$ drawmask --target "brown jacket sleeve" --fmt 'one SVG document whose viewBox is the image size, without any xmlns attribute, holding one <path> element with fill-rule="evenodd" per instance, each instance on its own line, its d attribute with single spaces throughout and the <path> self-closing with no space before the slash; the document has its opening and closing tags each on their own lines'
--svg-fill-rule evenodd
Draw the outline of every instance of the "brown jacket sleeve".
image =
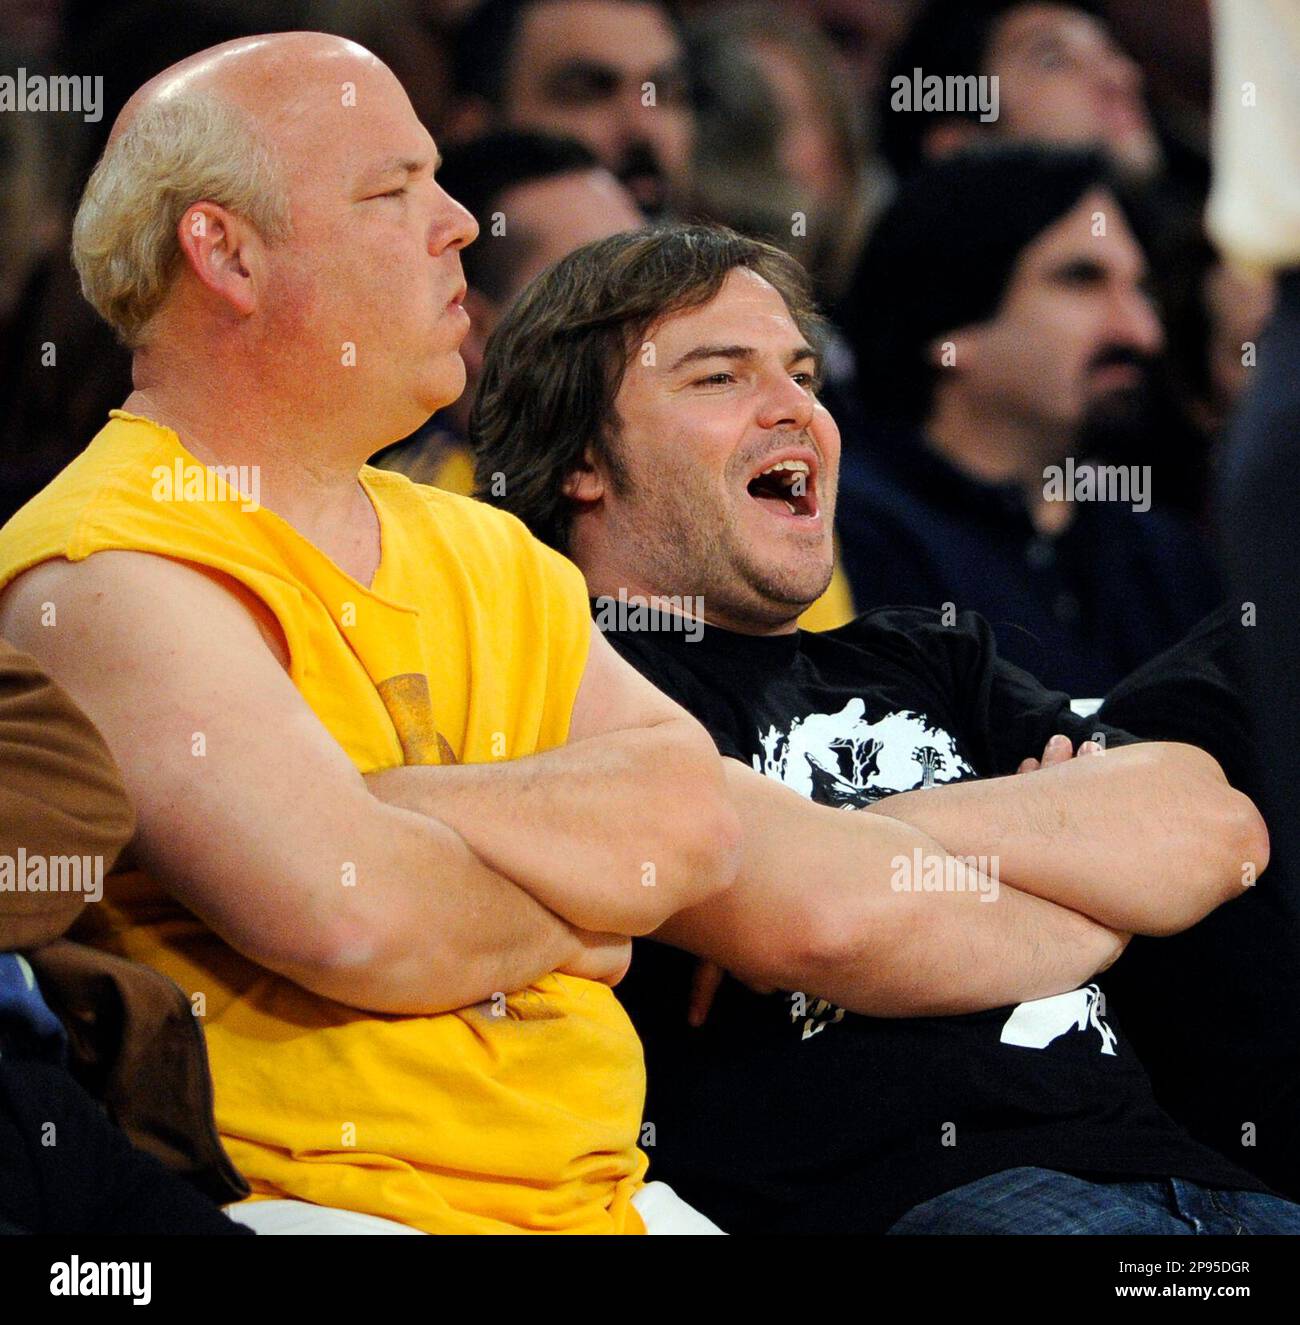
<svg viewBox="0 0 1300 1325">
<path fill-rule="evenodd" d="M 109 750 L 91 722 L 31 658 L 0 639 L 0 854 L 16 861 L 20 847 L 29 855 L 102 856 L 107 874 L 134 832 L 134 813 Z M 76 918 L 85 902 L 81 893 L 28 892 L 0 888 L 0 950 L 34 947 L 60 937 Z"/>
</svg>

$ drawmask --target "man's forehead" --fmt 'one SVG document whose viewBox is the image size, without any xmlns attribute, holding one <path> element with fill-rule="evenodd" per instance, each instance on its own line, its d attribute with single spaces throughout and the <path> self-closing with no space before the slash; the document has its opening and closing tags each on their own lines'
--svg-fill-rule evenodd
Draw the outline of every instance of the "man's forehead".
<svg viewBox="0 0 1300 1325">
<path fill-rule="evenodd" d="M 993 31 L 993 44 L 997 54 L 1004 56 L 1024 53 L 1033 43 L 1051 38 L 1077 45 L 1091 44 L 1099 40 L 1109 40 L 1105 27 L 1089 14 L 1070 5 L 1047 3 L 1032 3 L 1013 9 L 1003 16 Z"/>
<path fill-rule="evenodd" d="M 656 4 L 622 0 L 541 0 L 524 11 L 515 45 L 517 61 L 522 55 L 532 69 L 578 63 L 614 68 L 643 70 L 679 56 L 682 51 L 672 28 Z"/>
<path fill-rule="evenodd" d="M 651 337 L 684 348 L 687 342 L 704 338 L 717 343 L 753 343 L 757 349 L 760 336 L 765 344 L 772 338 L 789 341 L 792 347 L 804 340 L 781 294 L 761 275 L 747 268 L 734 268 L 727 276 L 719 292 L 704 305 L 671 314 L 652 329 Z"/>
<path fill-rule="evenodd" d="M 1076 258 L 1092 260 L 1108 265 L 1123 261 L 1145 264 L 1143 253 L 1117 200 L 1109 193 L 1098 190 L 1085 195 L 1076 205 L 1036 237 L 1022 256 L 1034 268 L 1057 264 L 1064 259 Z"/>
</svg>

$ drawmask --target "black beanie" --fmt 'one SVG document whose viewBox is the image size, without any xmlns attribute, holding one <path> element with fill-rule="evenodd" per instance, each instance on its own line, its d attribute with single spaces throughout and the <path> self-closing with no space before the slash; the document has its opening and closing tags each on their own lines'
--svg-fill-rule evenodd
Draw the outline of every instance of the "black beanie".
<svg viewBox="0 0 1300 1325">
<path fill-rule="evenodd" d="M 1038 235 L 1071 211 L 1086 193 L 1099 188 L 1117 193 L 1103 156 L 1099 152 L 1021 145 L 968 150 L 919 169 L 903 186 L 874 229 L 836 319 L 855 352 L 866 413 L 918 421 L 928 411 L 932 373 L 927 347 L 937 336 L 994 318 L 1019 255 Z"/>
</svg>

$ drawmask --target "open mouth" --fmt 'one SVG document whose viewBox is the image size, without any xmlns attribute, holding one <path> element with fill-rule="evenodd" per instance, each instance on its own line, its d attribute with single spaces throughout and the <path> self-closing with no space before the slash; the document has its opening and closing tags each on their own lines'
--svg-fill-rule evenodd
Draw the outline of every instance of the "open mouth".
<svg viewBox="0 0 1300 1325">
<path fill-rule="evenodd" d="M 817 517 L 818 511 L 812 468 L 806 461 L 798 459 L 785 459 L 776 462 L 760 472 L 747 485 L 748 494 L 772 513 L 807 518 Z"/>
</svg>

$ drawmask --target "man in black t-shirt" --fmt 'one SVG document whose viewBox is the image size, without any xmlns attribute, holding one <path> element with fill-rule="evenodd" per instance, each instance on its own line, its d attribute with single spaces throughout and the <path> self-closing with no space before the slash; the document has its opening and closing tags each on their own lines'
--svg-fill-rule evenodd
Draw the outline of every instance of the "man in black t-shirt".
<svg viewBox="0 0 1300 1325">
<path fill-rule="evenodd" d="M 1159 1109 L 1118 1025 L 1100 973 L 1123 947 L 1096 948 L 1097 935 L 1176 932 L 1232 896 L 1268 861 L 1262 821 L 1207 754 L 1076 719 L 1067 700 L 998 658 L 988 626 L 973 613 L 883 608 L 824 636 L 798 632 L 795 620 L 830 578 L 838 432 L 816 398 L 816 327 L 797 266 L 773 248 L 709 227 L 676 227 L 601 240 L 564 259 L 532 285 L 493 335 L 471 424 L 481 487 L 585 569 L 597 622 L 620 650 L 710 729 L 743 827 L 743 863 L 729 892 L 674 917 L 639 947 L 621 994 L 646 1044 L 652 1169 L 730 1232 L 1300 1232 L 1300 1211 L 1185 1133 Z M 701 958 L 731 972 L 701 1024 Z"/>
</svg>

